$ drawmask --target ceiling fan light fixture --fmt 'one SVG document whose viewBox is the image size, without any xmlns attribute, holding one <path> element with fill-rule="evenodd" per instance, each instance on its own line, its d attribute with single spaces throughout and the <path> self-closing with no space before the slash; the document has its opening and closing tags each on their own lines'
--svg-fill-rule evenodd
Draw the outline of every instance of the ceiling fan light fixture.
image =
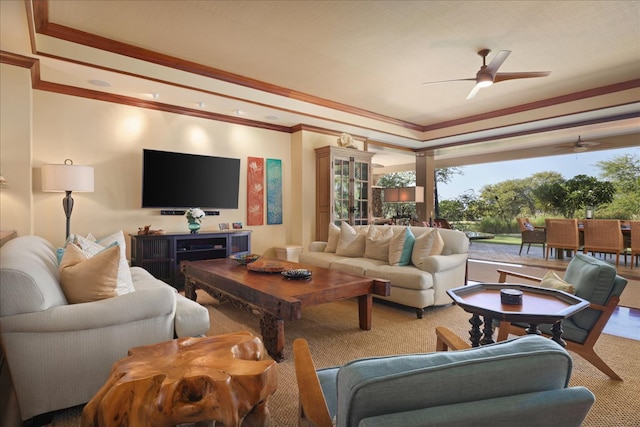
<svg viewBox="0 0 640 427">
<path fill-rule="evenodd" d="M 481 88 L 483 88 L 488 87 L 493 85 L 493 79 L 491 75 L 487 74 L 479 73 L 477 76 L 477 80 L 476 85 Z"/>
</svg>

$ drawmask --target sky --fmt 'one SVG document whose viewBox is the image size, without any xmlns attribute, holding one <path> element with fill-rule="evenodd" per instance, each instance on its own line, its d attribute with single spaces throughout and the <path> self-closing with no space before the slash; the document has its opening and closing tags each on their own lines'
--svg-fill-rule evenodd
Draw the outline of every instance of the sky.
<svg viewBox="0 0 640 427">
<path fill-rule="evenodd" d="M 538 172 L 551 171 L 559 172 L 567 180 L 577 175 L 582 174 L 599 178 L 600 170 L 595 163 L 599 161 L 612 159 L 616 156 L 628 154 L 634 154 L 640 157 L 640 146 L 629 148 L 578 153 L 549 157 L 480 164 L 461 167 L 463 175 L 454 175 L 450 184 L 438 184 L 438 195 L 440 200 L 453 199 L 472 188 L 478 196 L 483 186 L 508 180 L 526 178 Z"/>
</svg>

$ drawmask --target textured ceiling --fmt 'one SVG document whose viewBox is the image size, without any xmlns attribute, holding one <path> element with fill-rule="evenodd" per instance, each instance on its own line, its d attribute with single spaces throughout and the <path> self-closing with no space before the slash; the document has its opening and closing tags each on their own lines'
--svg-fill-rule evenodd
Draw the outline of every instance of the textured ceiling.
<svg viewBox="0 0 640 427">
<path fill-rule="evenodd" d="M 289 126 L 308 125 L 415 150 L 433 148 L 444 157 L 446 145 L 471 144 L 492 152 L 505 151 L 504 145 L 530 148 L 533 143 L 569 152 L 577 136 L 611 138 L 609 145 L 639 144 L 640 78 L 640 1 L 351 1 L 80 1 L 54 0 L 48 1 L 48 23 L 85 33 L 79 40 L 65 41 L 49 32 L 35 37 L 36 54 L 42 55 L 43 79 L 85 88 L 91 78 L 107 79 L 113 86 L 103 90 L 136 98 L 159 92 L 162 102 L 191 107 L 203 101 L 208 111 L 226 115 L 239 108 L 246 119 Z M 474 82 L 452 82 L 425 86 L 422 82 L 474 77 L 483 62 L 476 52 L 483 48 L 493 49 L 488 61 L 501 49 L 513 51 L 499 71 L 552 71 L 549 77 L 502 82 L 481 90 L 474 99 L 465 100 Z M 215 79 L 154 64 L 132 54 L 123 57 L 95 48 L 95 36 L 216 70 Z M 636 81 L 622 91 L 598 95 L 591 90 Z M 600 118 L 618 114 L 633 118 L 613 124 Z M 543 143 L 538 132 L 532 134 L 530 127 L 545 128 Z M 495 130 L 513 128 L 508 139 Z M 221 73 L 231 75 L 232 79 L 217 79 Z M 521 133 L 515 126 L 529 126 Z M 465 156 L 458 147 L 455 157 Z"/>
</svg>

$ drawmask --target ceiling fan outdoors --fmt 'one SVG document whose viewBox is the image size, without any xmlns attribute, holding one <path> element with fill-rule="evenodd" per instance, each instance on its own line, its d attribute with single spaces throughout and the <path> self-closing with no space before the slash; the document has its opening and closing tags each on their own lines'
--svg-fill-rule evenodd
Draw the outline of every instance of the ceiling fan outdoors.
<svg viewBox="0 0 640 427">
<path fill-rule="evenodd" d="M 483 59 L 483 64 L 474 78 L 455 79 L 422 83 L 425 85 L 448 82 L 459 81 L 475 81 L 476 84 L 467 97 L 467 100 L 473 98 L 481 88 L 488 87 L 496 83 L 508 80 L 528 78 L 543 77 L 547 76 L 551 73 L 550 71 L 530 72 L 520 72 L 498 73 L 498 70 L 512 51 L 506 50 L 501 50 L 487 66 L 486 62 L 486 58 L 491 51 L 490 49 L 483 49 L 477 52 Z"/>
<path fill-rule="evenodd" d="M 576 153 L 584 152 L 588 150 L 589 148 L 594 147 L 600 145 L 600 142 L 594 141 L 583 141 L 579 135 L 577 140 L 574 145 L 573 150 Z"/>
</svg>

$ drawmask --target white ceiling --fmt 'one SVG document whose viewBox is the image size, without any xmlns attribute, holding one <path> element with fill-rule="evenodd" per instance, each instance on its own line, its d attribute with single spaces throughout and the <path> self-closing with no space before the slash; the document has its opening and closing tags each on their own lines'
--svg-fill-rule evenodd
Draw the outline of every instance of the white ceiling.
<svg viewBox="0 0 640 427">
<path fill-rule="evenodd" d="M 389 163 L 388 156 L 407 161 L 389 146 L 418 150 L 435 149 L 436 160 L 445 165 L 570 152 L 578 136 L 602 142 L 596 149 L 607 149 L 640 144 L 640 1 L 191 1 L 78 1 L 56 0 L 36 2 L 35 18 L 47 24 L 36 33 L 28 30 L 29 1 L 0 1 L 2 16 L 1 50 L 40 58 L 41 80 L 226 116 L 268 126 L 308 127 L 330 132 L 350 132 L 356 139 L 373 141 L 386 148 L 373 162 Z M 476 52 L 483 48 L 493 49 L 488 61 L 501 49 L 513 51 L 499 71 L 552 71 L 549 77 L 501 82 L 480 91 L 474 99 L 465 100 L 474 82 L 452 82 L 425 86 L 422 82 L 474 77 L 483 62 Z M 97 87 L 88 82 L 93 78 L 110 82 L 111 87 Z"/>
</svg>

